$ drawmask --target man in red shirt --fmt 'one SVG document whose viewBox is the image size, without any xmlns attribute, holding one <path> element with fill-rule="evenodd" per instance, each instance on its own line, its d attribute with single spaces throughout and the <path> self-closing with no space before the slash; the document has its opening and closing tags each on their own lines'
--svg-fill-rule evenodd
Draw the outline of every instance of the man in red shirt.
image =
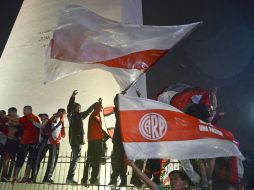
<svg viewBox="0 0 254 190">
<path fill-rule="evenodd" d="M 98 179 L 99 172 L 100 168 L 100 162 L 102 154 L 103 142 L 104 135 L 102 127 L 102 123 L 100 115 L 101 110 L 102 112 L 101 98 L 95 105 L 94 110 L 90 116 L 89 118 L 88 127 L 88 145 L 87 158 L 84 170 L 83 178 L 81 183 L 86 186 L 88 177 L 89 169 L 90 165 L 92 167 L 92 171 L 91 175 L 90 184 L 99 184 Z"/>
<path fill-rule="evenodd" d="M 31 169 L 31 165 L 35 150 L 36 144 L 38 143 L 39 133 L 39 129 L 33 125 L 32 121 L 39 122 L 39 118 L 32 113 L 32 107 L 30 106 L 26 106 L 23 108 L 23 112 L 24 116 L 20 118 L 19 119 L 8 116 L 6 116 L 9 120 L 17 122 L 22 126 L 23 132 L 20 142 L 20 147 L 18 151 L 15 166 L 13 177 L 13 183 L 16 183 L 20 171 L 25 161 L 26 156 L 28 155 L 27 163 L 24 176 L 21 182 L 30 182 L 29 176 L 30 176 Z"/>
<path fill-rule="evenodd" d="M 1 179 L 2 182 L 7 182 L 12 173 L 14 166 L 15 161 L 17 152 L 19 148 L 19 142 L 22 135 L 22 129 L 19 123 L 11 121 L 8 120 L 7 124 L 6 122 L 6 130 L 7 140 L 4 148 L 3 157 L 3 164 Z M 10 116 L 18 119 L 17 110 L 15 107 L 12 107 L 8 109 L 8 116 Z"/>
</svg>

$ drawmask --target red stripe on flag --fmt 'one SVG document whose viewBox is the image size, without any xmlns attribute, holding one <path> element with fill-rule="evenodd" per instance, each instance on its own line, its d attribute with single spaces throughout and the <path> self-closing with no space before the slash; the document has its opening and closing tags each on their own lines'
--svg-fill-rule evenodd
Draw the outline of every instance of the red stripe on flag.
<svg viewBox="0 0 254 190">
<path fill-rule="evenodd" d="M 192 103 L 192 99 L 191 99 L 193 95 L 201 95 L 203 96 L 200 101 L 202 102 L 200 103 L 207 105 L 209 108 L 210 104 L 209 95 L 209 91 L 207 90 L 202 89 L 198 88 L 187 88 L 189 89 L 185 89 L 184 91 L 177 94 L 171 99 L 170 104 L 171 105 L 181 110 L 182 110 L 188 105 L 191 103 Z"/>
<path fill-rule="evenodd" d="M 123 56 L 110 60 L 100 62 L 100 63 L 110 67 L 122 68 L 127 69 L 137 69 L 143 71 L 147 70 L 148 68 L 154 64 L 163 56 L 169 51 L 167 50 L 146 50 L 144 51 L 136 52 Z"/>
<path fill-rule="evenodd" d="M 176 141 L 191 140 L 209 138 L 213 138 L 226 140 L 233 141 L 233 136 L 228 135 L 225 129 L 222 130 L 219 128 L 206 123 L 201 123 L 198 119 L 183 113 L 165 110 L 158 110 L 138 110 L 124 111 L 120 111 L 120 123 L 122 135 L 123 142 L 151 142 L 172 141 Z M 163 119 L 158 118 L 157 115 L 161 116 L 163 117 L 167 127 L 165 129 L 165 123 L 163 123 Z M 154 114 L 152 119 L 151 114 Z"/>
<path fill-rule="evenodd" d="M 169 50 L 158 50 L 154 49 L 156 50 L 146 50 L 132 53 L 125 55 L 113 59 L 97 62 L 99 61 L 93 62 L 98 64 L 102 64 L 109 67 L 121 68 L 126 69 L 135 69 L 143 71 L 147 70 L 148 68 L 157 62 L 160 58 L 166 54 Z M 61 45 L 54 43 L 54 39 L 52 39 L 50 44 L 51 50 L 51 58 L 65 61 L 76 62 L 91 62 L 93 61 L 88 61 L 84 58 L 81 58 L 81 60 L 74 58 L 79 55 L 78 54 L 76 55 L 72 52 L 72 54 L 70 53 L 66 49 L 66 48 L 61 47 Z M 98 57 L 104 57 L 100 55 L 100 51 L 98 51 Z M 71 57 L 65 56 L 69 54 L 71 54 Z M 77 52 L 79 52 L 78 49 Z M 73 54 L 76 56 L 72 55 Z"/>
</svg>

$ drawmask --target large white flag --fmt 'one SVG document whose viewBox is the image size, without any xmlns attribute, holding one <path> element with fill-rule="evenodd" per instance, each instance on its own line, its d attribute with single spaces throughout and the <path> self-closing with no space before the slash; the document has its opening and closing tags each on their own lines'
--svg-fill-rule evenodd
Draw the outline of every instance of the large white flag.
<svg viewBox="0 0 254 190">
<path fill-rule="evenodd" d="M 198 158 L 210 158 L 235 156 L 244 159 L 243 156 L 239 150 L 232 134 L 226 130 L 201 121 L 201 120 L 186 114 L 174 107 L 157 101 L 121 95 L 119 95 L 119 102 L 120 124 L 122 140 L 128 158 L 133 159 L 138 159 L 157 158 L 166 159 L 171 158 L 180 160 Z"/>
<path fill-rule="evenodd" d="M 123 24 L 100 16 L 83 7 L 74 5 L 69 5 L 62 9 L 58 25 L 54 31 L 49 53 L 50 58 L 46 61 L 46 80 L 50 81 L 59 79 L 71 74 L 84 70 L 96 68 L 102 68 L 112 73 L 123 89 L 130 85 L 134 81 L 145 71 L 155 63 L 164 55 L 178 42 L 195 28 L 199 23 L 190 24 L 178 26 L 144 26 L 128 24 Z"/>
</svg>

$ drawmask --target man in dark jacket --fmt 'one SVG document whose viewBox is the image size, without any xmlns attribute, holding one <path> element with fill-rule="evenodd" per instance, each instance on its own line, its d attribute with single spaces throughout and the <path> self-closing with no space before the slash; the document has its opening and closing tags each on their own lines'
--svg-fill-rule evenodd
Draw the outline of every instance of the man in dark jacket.
<svg viewBox="0 0 254 190">
<path fill-rule="evenodd" d="M 117 183 L 117 179 L 119 175 L 120 176 L 121 182 L 119 186 L 123 187 L 127 185 L 127 178 L 126 174 L 127 170 L 127 166 L 124 161 L 125 155 L 125 153 L 121 137 L 120 128 L 118 100 L 118 94 L 117 94 L 114 99 L 115 108 L 114 110 L 116 118 L 116 122 L 115 126 L 114 133 L 112 140 L 113 144 L 113 149 L 111 157 L 111 160 L 112 172 L 110 181 L 108 185 L 114 185 L 114 187 Z"/>
<path fill-rule="evenodd" d="M 79 91 L 75 90 L 74 90 L 68 104 L 67 109 L 67 115 L 69 122 L 69 141 L 71 146 L 72 152 L 72 157 L 66 181 L 67 184 L 77 184 L 77 182 L 73 180 L 75 170 L 78 162 L 79 162 L 81 151 L 81 147 L 84 143 L 84 137 L 83 120 L 93 111 L 95 104 L 91 105 L 86 111 L 82 112 L 81 111 L 81 105 L 75 102 L 75 97 Z"/>
</svg>

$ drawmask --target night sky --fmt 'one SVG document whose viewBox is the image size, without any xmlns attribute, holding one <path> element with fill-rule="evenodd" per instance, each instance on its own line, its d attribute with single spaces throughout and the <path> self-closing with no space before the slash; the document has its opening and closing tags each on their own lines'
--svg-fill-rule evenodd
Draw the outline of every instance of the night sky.
<svg viewBox="0 0 254 190">
<path fill-rule="evenodd" d="M 226 115 L 223 121 L 220 122 L 221 126 L 233 132 L 235 136 L 240 142 L 240 148 L 248 160 L 245 162 L 247 175 L 253 169 L 254 141 L 254 72 L 254 10 L 254 1 L 250 0 L 166 0 L 143 0 L 143 10 L 144 24 L 153 25 L 176 25 L 187 24 L 192 22 L 203 21 L 203 24 L 187 38 L 180 43 L 166 56 L 157 63 L 147 74 L 147 85 L 149 97 L 153 98 L 163 87 L 180 82 L 209 89 L 215 86 L 219 87 L 218 98 L 219 111 L 224 111 Z M 0 55 L 1 55 L 18 13 L 23 0 L 2 0 L 0 8 Z"/>
<path fill-rule="evenodd" d="M 203 24 L 189 36 L 181 42 L 166 56 L 159 61 L 147 74 L 147 85 L 149 97 L 153 98 L 162 88 L 179 82 L 210 89 L 216 86 L 218 87 L 218 111 L 225 111 L 225 117 L 220 123 L 221 126 L 231 131 L 240 143 L 240 148 L 247 160 L 245 163 L 246 167 L 246 175 L 253 171 L 254 139 L 254 58 L 253 54 L 254 42 L 254 1 L 248 0 L 179 0 L 158 0 L 154 1 L 150 0 L 143 0 L 143 10 L 144 24 L 153 25 L 176 25 L 187 24 L 192 22 L 203 21 Z"/>
<path fill-rule="evenodd" d="M 0 7 L 0 58 L 7 41 L 12 28 L 15 21 L 18 13 L 22 4 L 23 0 L 1 0 Z"/>
</svg>

